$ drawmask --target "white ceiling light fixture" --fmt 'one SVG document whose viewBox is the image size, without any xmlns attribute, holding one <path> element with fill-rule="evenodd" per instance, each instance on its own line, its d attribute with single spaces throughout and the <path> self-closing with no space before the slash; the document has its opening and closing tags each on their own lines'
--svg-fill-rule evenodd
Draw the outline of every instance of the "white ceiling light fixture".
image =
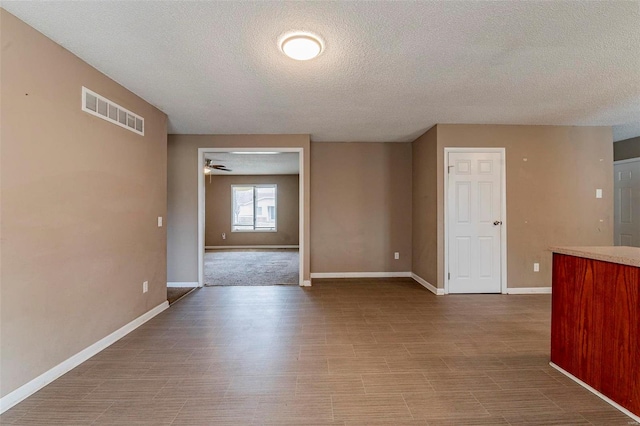
<svg viewBox="0 0 640 426">
<path fill-rule="evenodd" d="M 310 33 L 304 32 L 296 32 L 294 33 L 288 33 L 281 38 L 280 47 L 283 53 L 289 57 L 296 60 L 303 61 L 312 59 L 318 56 L 323 51 L 323 43 L 319 37 Z"/>
</svg>

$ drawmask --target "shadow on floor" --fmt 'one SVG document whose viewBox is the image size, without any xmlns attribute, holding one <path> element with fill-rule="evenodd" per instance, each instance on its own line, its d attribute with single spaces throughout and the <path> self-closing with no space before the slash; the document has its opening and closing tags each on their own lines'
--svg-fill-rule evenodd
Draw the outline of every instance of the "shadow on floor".
<svg viewBox="0 0 640 426">
<path fill-rule="evenodd" d="M 167 299 L 170 305 L 174 303 L 195 289 L 195 287 L 167 287 Z"/>
</svg>

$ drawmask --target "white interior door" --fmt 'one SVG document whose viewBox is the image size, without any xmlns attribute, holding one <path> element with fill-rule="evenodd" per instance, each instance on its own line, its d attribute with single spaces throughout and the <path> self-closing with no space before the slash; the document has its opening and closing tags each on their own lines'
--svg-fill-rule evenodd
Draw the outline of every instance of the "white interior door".
<svg viewBox="0 0 640 426">
<path fill-rule="evenodd" d="M 614 210 L 615 215 L 614 224 L 614 244 L 616 245 L 640 247 L 640 159 L 633 161 L 626 161 L 614 164 L 614 189 L 615 193 Z"/>
<path fill-rule="evenodd" d="M 502 193 L 502 154 L 498 152 L 448 152 L 448 223 L 448 278 L 448 293 L 500 293 L 502 288 L 501 279 L 501 259 Z"/>
</svg>

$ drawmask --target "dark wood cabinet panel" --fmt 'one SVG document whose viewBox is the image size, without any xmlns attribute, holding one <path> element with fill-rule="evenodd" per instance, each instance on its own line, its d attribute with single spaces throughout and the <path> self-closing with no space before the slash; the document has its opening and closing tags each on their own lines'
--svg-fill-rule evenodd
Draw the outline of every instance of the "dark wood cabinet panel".
<svg viewBox="0 0 640 426">
<path fill-rule="evenodd" d="M 555 253 L 553 261 L 552 324 L 551 337 L 551 361 L 573 375 L 635 414 L 640 413 L 640 268 Z"/>
</svg>

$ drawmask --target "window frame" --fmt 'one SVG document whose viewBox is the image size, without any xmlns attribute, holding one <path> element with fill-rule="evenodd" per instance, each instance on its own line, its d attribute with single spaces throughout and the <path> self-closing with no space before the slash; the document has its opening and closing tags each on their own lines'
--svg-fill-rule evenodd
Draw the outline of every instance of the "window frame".
<svg viewBox="0 0 640 426">
<path fill-rule="evenodd" d="M 258 233 L 277 232 L 277 222 L 278 200 L 277 184 L 231 184 L 231 232 L 250 233 Z M 253 187 L 253 229 L 235 229 L 236 226 L 250 226 L 235 223 L 235 214 L 234 210 L 235 200 L 235 187 L 246 188 Z M 274 226 L 267 228 L 256 228 L 256 211 L 258 207 L 256 198 L 257 188 L 273 188 L 274 192 Z"/>
</svg>

